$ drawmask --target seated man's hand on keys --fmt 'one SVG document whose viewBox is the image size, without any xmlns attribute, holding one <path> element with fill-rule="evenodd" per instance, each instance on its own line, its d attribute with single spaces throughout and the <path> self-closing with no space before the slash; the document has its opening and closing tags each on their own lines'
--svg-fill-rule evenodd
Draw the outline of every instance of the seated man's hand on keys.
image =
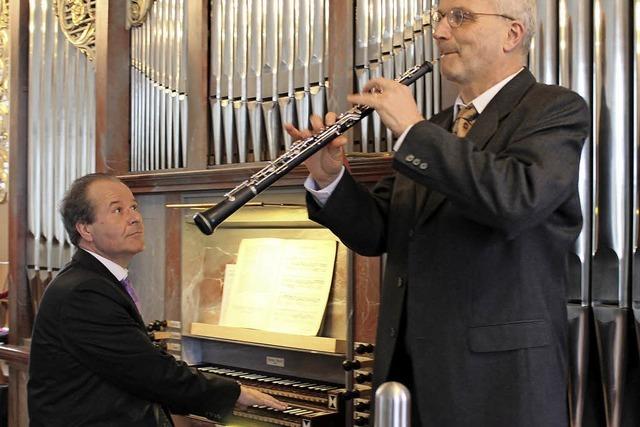
<svg viewBox="0 0 640 427">
<path fill-rule="evenodd" d="M 253 405 L 262 405 L 281 410 L 285 410 L 288 406 L 271 396 L 249 387 L 241 386 L 241 391 L 238 399 L 235 405 L 243 409 Z"/>
</svg>

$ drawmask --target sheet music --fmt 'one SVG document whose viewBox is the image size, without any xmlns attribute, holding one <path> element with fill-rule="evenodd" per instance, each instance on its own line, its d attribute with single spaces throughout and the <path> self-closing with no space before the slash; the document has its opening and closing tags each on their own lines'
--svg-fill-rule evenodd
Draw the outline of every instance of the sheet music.
<svg viewBox="0 0 640 427">
<path fill-rule="evenodd" d="M 310 336 L 317 335 L 321 324 L 330 291 L 335 263 L 337 244 L 336 240 L 315 240 L 261 238 L 257 239 L 243 239 L 240 245 L 237 262 L 229 284 L 225 283 L 222 302 L 221 325 L 266 330 L 276 332 Z"/>
</svg>

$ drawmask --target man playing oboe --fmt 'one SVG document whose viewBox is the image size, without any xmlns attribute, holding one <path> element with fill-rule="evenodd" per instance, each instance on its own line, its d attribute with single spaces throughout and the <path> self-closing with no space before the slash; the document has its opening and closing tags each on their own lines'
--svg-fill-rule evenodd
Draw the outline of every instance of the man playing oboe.
<svg viewBox="0 0 640 427">
<path fill-rule="evenodd" d="M 582 222 L 577 183 L 581 148 L 589 132 L 589 109 L 578 95 L 561 87 L 539 84 L 524 66 L 535 27 L 535 0 L 442 0 L 432 16 L 443 76 L 455 84 L 459 93 L 455 104 L 426 122 L 419 112 L 409 88 L 386 79 L 374 79 L 366 85 L 362 94 L 348 96 L 351 102 L 374 107 L 387 127 L 399 138 L 394 148 L 393 175 L 380 181 L 371 192 L 357 184 L 342 164 L 342 148 L 347 139 L 338 138 L 306 162 L 311 175 L 306 183 L 309 217 L 331 229 L 351 248 L 367 257 L 388 253 L 380 307 L 373 385 L 394 379 L 408 386 L 412 394 L 412 421 L 415 426 L 567 426 L 567 341 L 565 294 L 565 275 L 568 252 L 581 229 Z M 299 139 L 310 134 L 288 125 L 289 133 Z M 316 116 L 311 120 L 316 131 L 324 125 Z M 334 122 L 335 115 L 329 114 L 326 122 Z"/>
</svg>

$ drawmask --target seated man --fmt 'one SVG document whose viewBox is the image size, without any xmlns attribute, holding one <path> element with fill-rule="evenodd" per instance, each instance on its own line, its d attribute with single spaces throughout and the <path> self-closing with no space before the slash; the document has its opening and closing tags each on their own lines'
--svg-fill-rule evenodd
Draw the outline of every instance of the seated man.
<svg viewBox="0 0 640 427">
<path fill-rule="evenodd" d="M 220 377 L 207 377 L 155 347 L 148 336 L 137 305 L 137 297 L 127 278 L 127 268 L 133 256 L 144 249 L 144 227 L 137 203 L 129 188 L 116 178 L 105 174 L 91 174 L 75 180 L 62 202 L 61 211 L 66 229 L 72 242 L 78 249 L 72 260 L 48 286 L 37 315 L 32 338 L 28 388 L 28 406 L 31 426 L 171 426 L 170 412 L 181 414 L 193 413 L 218 421 L 230 413 L 235 405 L 244 406 L 259 404 L 282 409 L 286 406 L 270 396 Z"/>
</svg>

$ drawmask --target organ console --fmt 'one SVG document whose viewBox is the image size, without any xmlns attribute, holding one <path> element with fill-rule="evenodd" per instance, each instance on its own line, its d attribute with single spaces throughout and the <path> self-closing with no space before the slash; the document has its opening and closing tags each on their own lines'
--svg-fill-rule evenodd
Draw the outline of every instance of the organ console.
<svg viewBox="0 0 640 427">
<path fill-rule="evenodd" d="M 181 339 L 180 333 L 173 331 L 167 329 L 173 329 L 166 320 L 154 320 L 146 326 L 148 336 L 156 347 L 166 352 L 168 352 L 178 359 L 180 359 L 181 347 L 180 341 Z"/>
<path fill-rule="evenodd" d="M 344 371 L 350 371 L 357 370 L 363 368 L 371 368 L 373 365 L 373 359 L 366 357 L 361 357 L 357 356 L 352 360 L 346 360 L 342 363 Z"/>
<path fill-rule="evenodd" d="M 156 331 L 160 331 L 167 327 L 167 321 L 165 320 L 153 320 L 155 321 L 151 322 L 147 325 L 147 329 L 149 332 Z"/>
<path fill-rule="evenodd" d="M 344 398 L 353 401 L 353 405 L 352 426 L 368 426 L 369 422 L 371 405 L 370 401 L 371 395 L 373 375 L 373 353 L 375 348 L 373 344 L 358 342 L 353 345 L 353 357 L 344 361 L 342 364 L 343 369 L 351 376 L 353 386 L 344 394 Z"/>
<path fill-rule="evenodd" d="M 256 405 L 243 409 L 235 409 L 230 424 L 237 423 L 244 426 L 254 426 L 271 425 L 293 427 L 333 427 L 344 426 L 345 416 L 344 396 L 345 390 L 341 384 L 303 379 L 287 376 L 274 375 L 270 373 L 207 364 L 198 366 L 197 369 L 204 374 L 213 374 L 237 380 L 244 385 L 249 386 L 274 396 L 288 405 L 287 409 L 279 410 L 262 405 Z"/>
<path fill-rule="evenodd" d="M 354 377 L 355 381 L 359 384 L 372 381 L 372 372 L 370 371 L 356 371 Z"/>
<path fill-rule="evenodd" d="M 357 426 L 365 426 L 369 425 L 369 415 L 367 414 L 356 414 L 356 416 L 354 416 L 354 425 Z"/>
<path fill-rule="evenodd" d="M 369 343 L 359 343 L 354 347 L 354 352 L 360 355 L 371 353 L 373 353 L 373 352 L 375 348 L 373 344 Z"/>
<path fill-rule="evenodd" d="M 355 399 L 354 403 L 354 407 L 355 411 L 360 412 L 365 412 L 370 410 L 371 408 L 370 401 L 365 399 Z"/>
</svg>

